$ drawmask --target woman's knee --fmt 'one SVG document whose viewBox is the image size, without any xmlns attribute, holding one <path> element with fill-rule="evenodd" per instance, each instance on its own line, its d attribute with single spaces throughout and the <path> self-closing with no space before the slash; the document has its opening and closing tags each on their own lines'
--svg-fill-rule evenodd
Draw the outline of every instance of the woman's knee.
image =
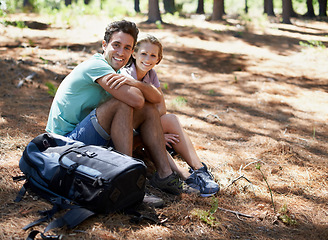
<svg viewBox="0 0 328 240">
<path fill-rule="evenodd" d="M 178 117 L 174 114 L 166 114 L 164 115 L 161 116 L 162 123 L 163 121 L 169 124 L 178 124 L 176 123 L 180 124 Z"/>
</svg>

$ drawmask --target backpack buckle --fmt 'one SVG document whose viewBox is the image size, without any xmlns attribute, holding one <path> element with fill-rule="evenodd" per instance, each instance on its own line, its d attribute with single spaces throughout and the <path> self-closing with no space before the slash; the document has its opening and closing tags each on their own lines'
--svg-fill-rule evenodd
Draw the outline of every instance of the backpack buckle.
<svg viewBox="0 0 328 240">
<path fill-rule="evenodd" d="M 87 151 L 83 152 L 83 155 L 87 156 L 91 158 L 95 157 L 96 155 L 97 157 L 97 153 L 86 150 Z"/>
<path fill-rule="evenodd" d="M 78 163 L 73 163 L 75 164 L 70 165 L 67 170 L 68 175 L 69 174 L 73 174 L 71 173 L 76 170 L 79 165 Z"/>
</svg>

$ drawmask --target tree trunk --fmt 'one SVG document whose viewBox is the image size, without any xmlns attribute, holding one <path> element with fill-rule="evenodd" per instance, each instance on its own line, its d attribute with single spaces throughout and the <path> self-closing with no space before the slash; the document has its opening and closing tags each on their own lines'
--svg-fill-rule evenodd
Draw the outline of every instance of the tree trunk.
<svg viewBox="0 0 328 240">
<path fill-rule="evenodd" d="M 213 11 L 211 20 L 222 20 L 224 12 L 224 0 L 214 0 L 213 3 Z"/>
<path fill-rule="evenodd" d="M 149 5 L 148 18 L 147 22 L 150 23 L 156 23 L 158 21 L 162 22 L 161 15 L 159 9 L 159 0 L 150 0 L 148 1 Z"/>
<path fill-rule="evenodd" d="M 65 6 L 71 5 L 72 4 L 72 0 L 65 0 Z"/>
<path fill-rule="evenodd" d="M 26 7 L 27 6 L 31 6 L 31 4 L 29 0 L 24 0 L 23 2 L 23 6 Z"/>
<path fill-rule="evenodd" d="M 274 9 L 273 0 L 264 0 L 264 13 L 268 15 L 269 16 L 275 16 Z"/>
<path fill-rule="evenodd" d="M 283 23 L 287 24 L 291 24 L 290 18 L 291 14 L 292 5 L 291 0 L 282 0 L 282 9 Z"/>
<path fill-rule="evenodd" d="M 327 0 L 318 0 L 319 2 L 319 16 L 327 16 Z"/>
<path fill-rule="evenodd" d="M 314 9 L 313 4 L 313 0 L 306 0 L 307 9 L 307 13 L 306 13 L 303 15 L 311 18 L 315 17 Z"/>
<path fill-rule="evenodd" d="M 34 6 L 32 1 L 28 0 L 24 0 L 23 3 L 23 7 L 24 11 L 26 11 L 30 12 L 34 10 Z"/>
<path fill-rule="evenodd" d="M 135 0 L 134 3 L 134 10 L 138 13 L 140 13 L 140 1 L 139 0 Z"/>
<path fill-rule="evenodd" d="M 245 0 L 245 12 L 247 15 L 248 11 L 248 4 L 247 0 Z"/>
<path fill-rule="evenodd" d="M 290 11 L 291 15 L 289 16 L 294 17 L 298 17 L 298 14 L 294 11 L 293 6 L 293 4 L 292 0 L 290 0 L 291 4 L 290 2 Z"/>
<path fill-rule="evenodd" d="M 173 14 L 176 10 L 175 5 L 175 1 L 173 0 L 163 0 L 165 13 L 169 13 Z"/>
<path fill-rule="evenodd" d="M 205 13 L 204 10 L 204 0 L 198 0 L 198 6 L 196 12 L 198 14 L 204 14 Z"/>
</svg>

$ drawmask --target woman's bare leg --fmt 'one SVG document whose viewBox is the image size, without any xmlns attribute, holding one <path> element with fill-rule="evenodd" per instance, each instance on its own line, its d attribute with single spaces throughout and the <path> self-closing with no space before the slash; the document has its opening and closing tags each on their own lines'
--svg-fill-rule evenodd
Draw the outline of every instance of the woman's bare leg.
<svg viewBox="0 0 328 240">
<path fill-rule="evenodd" d="M 166 114 L 161 116 L 161 121 L 163 129 L 164 134 L 167 133 L 171 133 L 175 134 L 179 136 L 179 142 L 171 145 L 174 149 L 187 163 L 190 166 L 195 170 L 203 167 L 203 166 L 199 158 L 189 137 L 181 125 L 179 120 L 176 115 L 172 114 Z"/>
</svg>

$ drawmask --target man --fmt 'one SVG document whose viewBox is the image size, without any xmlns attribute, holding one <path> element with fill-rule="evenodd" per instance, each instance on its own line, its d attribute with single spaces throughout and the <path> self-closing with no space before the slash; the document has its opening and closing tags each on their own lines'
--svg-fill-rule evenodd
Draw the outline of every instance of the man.
<svg viewBox="0 0 328 240">
<path fill-rule="evenodd" d="M 124 84 L 129 78 L 119 74 L 121 69 L 128 61 L 133 51 L 139 30 L 134 23 L 124 20 L 111 23 L 107 27 L 102 45 L 103 53 L 94 55 L 88 60 L 78 65 L 61 83 L 57 91 L 50 110 L 46 131 L 59 134 L 88 144 L 101 145 L 108 145 L 110 139 L 117 150 L 131 156 L 133 147 L 133 129 L 138 129 L 143 143 L 149 152 L 157 170 L 154 180 L 156 187 L 173 194 L 179 194 L 183 185 L 177 175 L 171 169 L 166 154 L 164 137 L 160 121 L 160 117 L 155 104 L 159 102 L 161 97 L 160 92 L 156 93 L 157 89 L 145 84 L 139 84 L 135 86 Z M 151 99 L 144 100 L 147 95 L 156 96 Z"/>
</svg>

